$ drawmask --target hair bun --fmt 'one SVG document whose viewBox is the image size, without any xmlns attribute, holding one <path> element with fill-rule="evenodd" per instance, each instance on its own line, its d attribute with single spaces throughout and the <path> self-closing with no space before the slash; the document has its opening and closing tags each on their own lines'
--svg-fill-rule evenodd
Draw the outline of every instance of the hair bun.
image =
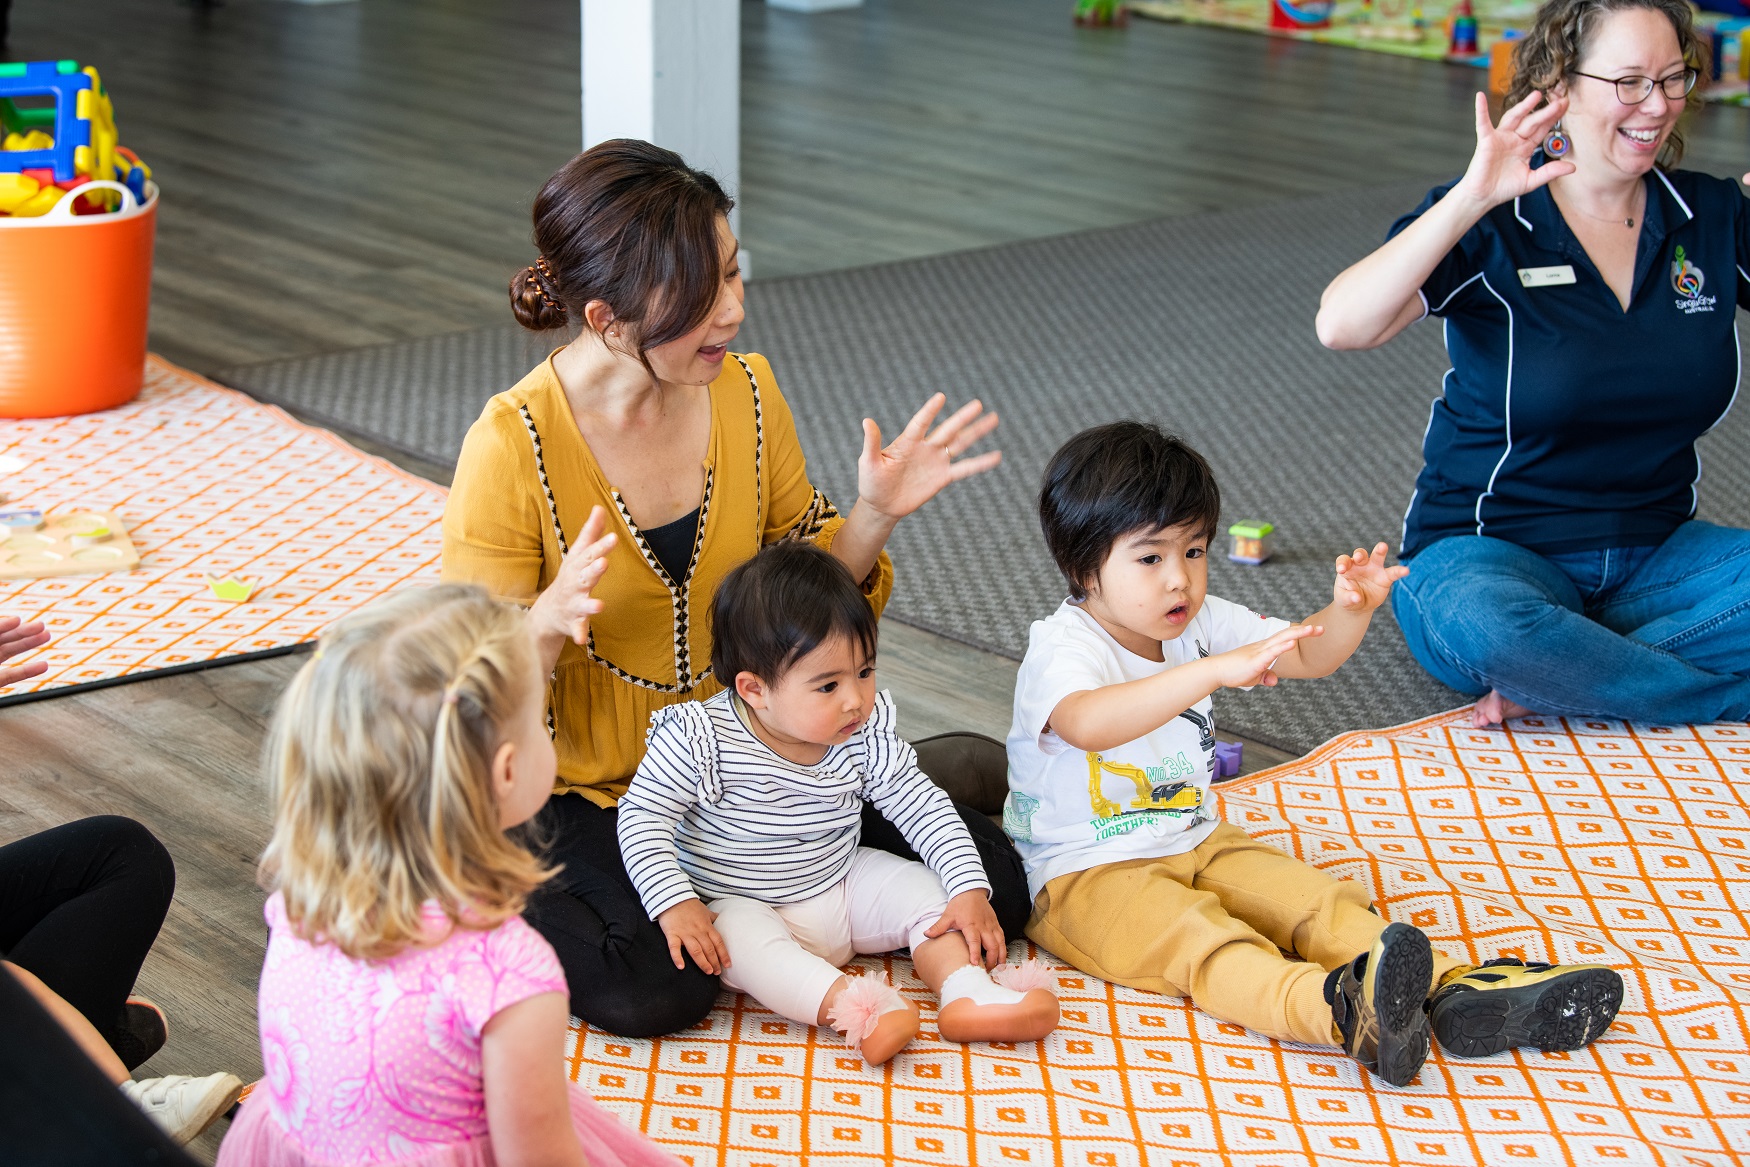
<svg viewBox="0 0 1750 1167">
<path fill-rule="evenodd" d="M 536 331 L 546 331 L 563 327 L 568 321 L 568 314 L 562 302 L 548 292 L 535 265 L 529 265 L 516 274 L 509 285 L 509 296 L 513 313 L 523 327 Z"/>
</svg>

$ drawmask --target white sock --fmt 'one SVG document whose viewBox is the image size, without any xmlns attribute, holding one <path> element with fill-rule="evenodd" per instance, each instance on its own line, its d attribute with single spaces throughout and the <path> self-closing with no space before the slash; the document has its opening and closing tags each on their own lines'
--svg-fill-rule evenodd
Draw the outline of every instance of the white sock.
<svg viewBox="0 0 1750 1167">
<path fill-rule="evenodd" d="M 971 999 L 975 1005 L 1008 1005 L 1018 1003 L 1023 1000 L 1024 994 L 1004 987 L 995 982 L 984 968 L 977 964 L 969 964 L 959 969 L 946 978 L 939 993 L 939 1005 L 945 1006 L 955 1000 L 964 998 Z"/>
</svg>

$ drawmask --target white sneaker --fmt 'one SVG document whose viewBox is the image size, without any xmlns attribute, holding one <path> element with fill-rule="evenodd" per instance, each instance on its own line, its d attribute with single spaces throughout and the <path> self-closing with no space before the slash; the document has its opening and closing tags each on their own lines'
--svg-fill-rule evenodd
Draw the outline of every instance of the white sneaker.
<svg viewBox="0 0 1750 1167">
<path fill-rule="evenodd" d="M 190 1143 L 235 1103 L 243 1085 L 239 1078 L 229 1073 L 221 1072 L 198 1078 L 182 1074 L 121 1083 L 120 1089 L 179 1144 Z"/>
</svg>

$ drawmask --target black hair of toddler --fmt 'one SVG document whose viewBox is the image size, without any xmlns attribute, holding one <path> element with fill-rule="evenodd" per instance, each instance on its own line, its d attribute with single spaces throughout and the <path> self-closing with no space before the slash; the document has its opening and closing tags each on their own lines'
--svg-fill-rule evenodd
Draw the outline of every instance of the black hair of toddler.
<svg viewBox="0 0 1750 1167">
<path fill-rule="evenodd" d="M 811 543 L 786 539 L 769 545 L 731 571 L 718 587 L 712 605 L 712 670 L 723 685 L 733 689 L 737 675 L 747 671 L 769 684 L 777 682 L 798 660 L 835 636 L 847 636 L 873 659 L 878 639 L 877 619 L 860 586 L 839 559 Z"/>
<path fill-rule="evenodd" d="M 1221 506 L 1219 488 L 1208 462 L 1181 439 L 1150 423 L 1126 420 L 1084 430 L 1067 441 L 1047 465 L 1039 497 L 1040 522 L 1048 548 L 1066 580 L 1072 598 L 1081 601 L 1118 540 L 1136 530 L 1156 531 L 1187 524 L 1209 539 L 1217 532 Z"/>
</svg>

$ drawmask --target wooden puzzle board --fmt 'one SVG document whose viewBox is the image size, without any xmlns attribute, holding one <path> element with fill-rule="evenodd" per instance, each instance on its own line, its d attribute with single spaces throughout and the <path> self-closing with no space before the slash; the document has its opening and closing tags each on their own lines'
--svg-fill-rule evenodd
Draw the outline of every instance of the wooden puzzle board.
<svg viewBox="0 0 1750 1167">
<path fill-rule="evenodd" d="M 145 389 L 136 401 L 112 411 L 70 418 L 0 422 L 0 468 L 0 487 L 10 504 L 101 506 L 119 516 L 142 560 L 136 569 L 115 574 L 0 581 L 0 613 L 45 620 L 55 636 L 52 644 L 19 660 L 47 659 L 47 674 L 0 690 L 0 704 L 66 688 L 293 647 L 312 640 L 333 620 L 401 586 L 437 582 L 445 490 L 350 447 L 340 439 L 153 356 L 148 361 Z M 206 575 L 258 577 L 258 591 L 243 605 L 216 600 L 207 586 Z"/>
<path fill-rule="evenodd" d="M 1062 971 L 1063 1025 L 1043 1043 L 1014 1046 L 945 1044 L 934 1035 L 934 1005 L 904 957 L 860 958 L 860 967 L 887 971 L 924 1014 L 921 1039 L 887 1066 L 870 1070 L 831 1033 L 788 1022 L 731 993 L 699 1027 L 658 1041 L 623 1039 L 575 1024 L 567 1057 L 571 1076 L 610 1108 L 695 1167 L 909 1164 L 1104 1167 L 1312 1167 L 1615 1164 L 1727 1167 L 1750 1159 L 1750 726 L 1655 726 L 1529 718 L 1501 730 L 1471 730 L 1468 708 L 1389 730 L 1345 734 L 1300 761 L 1218 787 L 1223 814 L 1257 836 L 1369 888 L 1386 917 L 1418 923 L 1440 947 L 1475 960 L 1503 954 L 1610 963 L 1626 978 L 1626 1000 L 1615 1026 L 1594 1047 L 1568 1054 L 1520 1050 L 1472 1061 L 1434 1053 L 1411 1088 L 1385 1087 L 1336 1052 L 1264 1040 L 1168 999 Z"/>
<path fill-rule="evenodd" d="M 139 565 L 139 555 L 118 516 L 99 510 L 65 507 L 44 515 L 41 526 L 33 529 L 10 528 L 0 523 L 0 582 L 74 575 L 96 575 L 131 570 Z M 100 540 L 93 540 L 91 533 L 100 528 L 105 533 Z"/>
</svg>

